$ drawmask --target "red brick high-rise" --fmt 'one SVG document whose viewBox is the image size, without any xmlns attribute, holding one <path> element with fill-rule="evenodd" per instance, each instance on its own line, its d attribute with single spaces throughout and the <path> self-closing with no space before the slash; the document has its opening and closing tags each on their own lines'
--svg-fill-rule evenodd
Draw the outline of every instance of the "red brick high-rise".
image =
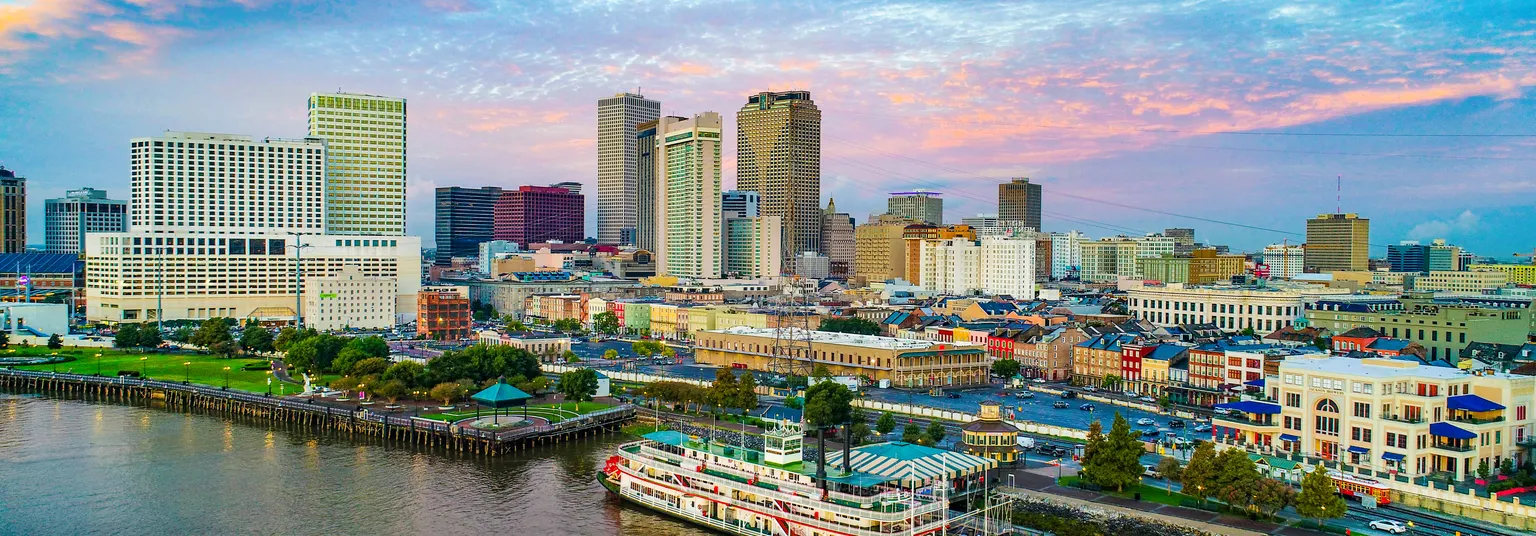
<svg viewBox="0 0 1536 536">
<path fill-rule="evenodd" d="M 503 191 L 495 207 L 494 239 L 514 242 L 522 246 L 551 241 L 574 243 L 584 240 L 584 196 L 560 187 L 525 186 L 513 190 Z"/>
</svg>

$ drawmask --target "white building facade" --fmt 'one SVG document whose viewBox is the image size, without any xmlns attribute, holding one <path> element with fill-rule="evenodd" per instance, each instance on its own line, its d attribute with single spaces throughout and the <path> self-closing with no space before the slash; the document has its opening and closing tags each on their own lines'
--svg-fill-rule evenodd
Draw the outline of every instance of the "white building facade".
<svg viewBox="0 0 1536 536">
<path fill-rule="evenodd" d="M 721 227 L 721 158 L 720 149 L 721 119 L 718 113 L 705 112 L 688 119 L 668 117 L 661 118 L 655 146 L 656 178 L 656 253 L 659 260 L 657 273 L 681 277 L 718 278 L 722 274 Z"/>
<path fill-rule="evenodd" d="M 65 197 L 45 200 L 46 253 L 82 254 L 86 233 L 123 232 L 128 229 L 128 209 L 126 201 L 107 199 L 105 191 L 88 188 L 67 191 Z"/>
<path fill-rule="evenodd" d="M 1265 247 L 1262 253 L 1263 262 L 1269 268 L 1269 277 L 1273 279 L 1289 279 L 1304 272 L 1304 248 L 1300 245 L 1273 244 Z"/>
<path fill-rule="evenodd" d="M 344 266 L 335 274 L 310 278 L 304 285 L 304 310 L 305 326 L 323 331 L 343 330 L 348 328 L 367 329 L 384 329 L 393 327 L 396 323 L 396 303 L 399 295 L 397 278 L 364 275 L 359 266 Z"/>
<path fill-rule="evenodd" d="M 1213 323 L 1226 331 L 1241 331 L 1251 327 L 1257 335 L 1262 335 L 1292 325 L 1295 320 L 1304 316 L 1303 304 L 1325 296 L 1349 294 L 1349 289 L 1308 286 L 1299 286 L 1294 288 L 1237 286 L 1190 286 L 1175 283 L 1162 286 L 1138 286 L 1128 290 L 1128 306 L 1131 316 L 1162 326 L 1196 323 Z"/>
<path fill-rule="evenodd" d="M 986 237 L 979 240 L 960 238 L 922 241 L 920 246 L 922 287 L 926 290 L 937 293 L 956 295 L 979 293 L 987 295 L 1010 295 L 1020 299 L 1033 299 L 1035 294 L 1034 263 L 1035 241 L 1031 238 Z"/>
<path fill-rule="evenodd" d="M 326 142 L 315 138 L 295 140 L 267 138 L 259 141 L 243 135 L 171 131 L 161 136 L 132 138 L 130 154 L 132 191 L 130 229 L 154 234 L 173 233 L 236 235 L 243 234 L 265 235 L 295 233 L 320 234 L 325 230 Z"/>
<path fill-rule="evenodd" d="M 1051 233 L 1052 262 L 1051 271 L 1051 276 L 1056 279 L 1066 278 L 1070 273 L 1077 273 L 1082 265 L 1082 243 L 1088 240 L 1087 236 L 1076 230 L 1063 233 Z"/>
<path fill-rule="evenodd" d="M 743 278 L 755 278 L 776 277 L 782 274 L 782 259 L 781 254 L 783 230 L 781 217 L 775 216 L 759 216 L 761 217 L 727 218 L 725 222 L 724 273 Z"/>
</svg>

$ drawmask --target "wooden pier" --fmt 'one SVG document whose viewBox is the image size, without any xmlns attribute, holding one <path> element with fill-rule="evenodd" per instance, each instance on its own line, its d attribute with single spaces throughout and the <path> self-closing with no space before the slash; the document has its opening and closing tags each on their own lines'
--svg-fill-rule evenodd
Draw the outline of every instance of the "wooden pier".
<svg viewBox="0 0 1536 536">
<path fill-rule="evenodd" d="M 500 432 L 477 430 L 409 416 L 333 407 L 305 399 L 292 399 L 205 386 L 143 379 L 0 369 L 0 389 L 16 392 L 31 392 L 130 403 L 148 401 L 162 402 L 166 409 L 197 412 L 215 416 L 236 417 L 326 431 L 361 438 L 375 438 L 477 455 L 492 456 L 616 431 L 637 415 L 635 407 L 627 404 L 584 415 L 554 424 L 528 426 Z"/>
</svg>

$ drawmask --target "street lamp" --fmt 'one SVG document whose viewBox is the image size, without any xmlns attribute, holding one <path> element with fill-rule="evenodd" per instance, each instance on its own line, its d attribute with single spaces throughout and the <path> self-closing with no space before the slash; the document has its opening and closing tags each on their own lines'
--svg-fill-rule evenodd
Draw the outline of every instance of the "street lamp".
<svg viewBox="0 0 1536 536">
<path fill-rule="evenodd" d="M 302 243 L 301 233 L 291 233 L 294 238 L 294 243 L 285 247 L 295 250 L 295 329 L 302 329 L 302 308 L 301 285 L 302 270 L 301 259 L 302 249 L 314 246 Z"/>
<path fill-rule="evenodd" d="M 96 363 L 96 375 L 100 377 L 100 369 L 101 363 L 102 353 L 95 353 Z"/>
<path fill-rule="evenodd" d="M 231 368 L 230 366 L 223 367 L 224 375 L 224 390 L 227 390 L 229 386 L 229 375 Z"/>
<path fill-rule="evenodd" d="M 272 377 L 273 371 L 268 370 L 266 372 L 267 376 L 268 396 L 272 394 L 271 384 L 272 386 Z"/>
<path fill-rule="evenodd" d="M 184 367 L 184 384 L 189 384 L 190 380 L 190 368 L 191 362 L 187 361 L 183 363 Z"/>
<path fill-rule="evenodd" d="M 58 353 L 53 351 L 51 354 L 52 367 L 53 373 L 57 373 L 57 363 L 58 363 L 57 359 Z"/>
<path fill-rule="evenodd" d="M 148 357 L 146 356 L 140 358 L 141 364 L 141 378 L 145 377 L 147 374 L 146 370 Z"/>
</svg>

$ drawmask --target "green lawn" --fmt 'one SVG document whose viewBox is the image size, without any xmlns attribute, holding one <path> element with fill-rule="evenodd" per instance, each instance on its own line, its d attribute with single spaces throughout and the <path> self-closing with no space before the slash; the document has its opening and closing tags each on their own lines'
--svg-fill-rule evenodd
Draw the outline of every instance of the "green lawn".
<svg viewBox="0 0 1536 536">
<path fill-rule="evenodd" d="M 226 359 L 211 355 L 187 353 L 132 353 L 111 349 L 67 347 L 57 351 L 63 356 L 74 356 L 77 360 L 56 364 L 18 366 L 17 369 L 28 370 L 70 372 L 78 374 L 94 374 L 98 372 L 105 376 L 115 376 L 119 370 L 142 371 L 145 377 L 158 380 L 179 382 L 185 379 L 194 383 L 218 387 L 225 386 L 225 367 L 229 367 L 228 384 L 230 388 L 253 392 L 266 393 L 268 388 L 266 372 L 242 370 L 248 364 L 265 362 L 261 359 L 230 358 Z M 43 347 L 14 348 L 4 353 L 11 355 L 50 355 L 53 351 Z M 303 388 L 299 385 L 282 383 L 274 379 L 271 387 L 273 393 L 297 394 Z M 337 378 L 332 374 L 316 379 L 316 386 Z M 102 354 L 99 359 L 94 356 L 98 353 Z"/>
<path fill-rule="evenodd" d="M 572 404 L 545 404 L 531 405 L 526 408 L 526 414 L 531 417 L 539 417 L 547 419 L 551 423 L 556 423 L 575 417 L 579 414 L 572 411 Z M 447 422 L 452 422 L 468 418 L 473 418 L 476 414 L 475 410 L 461 411 L 463 410 L 420 415 L 420 418 Z M 588 413 L 612 407 L 612 405 L 594 402 L 582 402 L 577 406 L 581 414 Z M 502 413 L 517 415 L 524 415 L 524 408 L 520 407 L 503 408 Z M 495 412 L 489 408 L 482 408 L 478 414 L 485 415 Z"/>
<path fill-rule="evenodd" d="M 1112 489 L 1103 489 L 1098 492 L 1126 498 L 1133 498 L 1139 492 L 1143 501 L 1175 506 L 1180 506 L 1183 500 L 1193 500 L 1193 498 L 1177 492 L 1170 493 L 1166 488 L 1150 485 L 1141 484 L 1131 487 L 1123 492 L 1117 492 Z M 1062 477 L 1057 484 L 1063 487 L 1073 487 L 1081 480 L 1078 475 Z"/>
</svg>

